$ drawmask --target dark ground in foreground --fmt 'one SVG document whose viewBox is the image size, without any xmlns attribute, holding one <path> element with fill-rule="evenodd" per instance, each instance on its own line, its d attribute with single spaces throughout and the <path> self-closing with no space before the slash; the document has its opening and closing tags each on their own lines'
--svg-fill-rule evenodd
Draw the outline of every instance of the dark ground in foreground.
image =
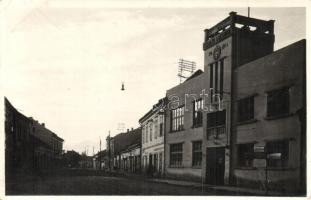
<svg viewBox="0 0 311 200">
<path fill-rule="evenodd" d="M 6 185 L 6 195 L 240 195 L 238 194 L 234 194 L 222 191 L 216 191 L 212 189 L 183 186 L 172 185 L 165 183 L 151 182 L 144 179 L 138 179 L 127 177 L 99 176 L 53 176 L 55 177 L 38 178 L 32 179 L 24 182 L 18 181 L 11 182 Z"/>
</svg>

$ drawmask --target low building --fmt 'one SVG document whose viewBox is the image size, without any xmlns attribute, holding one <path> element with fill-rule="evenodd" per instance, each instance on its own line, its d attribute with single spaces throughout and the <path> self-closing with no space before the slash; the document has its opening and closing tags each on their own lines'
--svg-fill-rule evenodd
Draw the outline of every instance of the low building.
<svg viewBox="0 0 311 200">
<path fill-rule="evenodd" d="M 45 127 L 45 124 L 41 124 L 37 121 L 30 117 L 26 117 L 21 113 L 5 98 L 5 137 L 6 135 L 5 144 L 5 149 L 6 177 L 32 174 L 44 172 L 48 172 L 54 169 L 62 166 L 62 147 L 64 140 Z"/>
<path fill-rule="evenodd" d="M 121 152 L 120 160 L 121 164 L 121 170 L 126 171 L 124 172 L 139 173 L 141 172 L 141 145 L 139 140 L 138 142 L 131 145 L 125 150 Z"/>
<path fill-rule="evenodd" d="M 108 136 L 106 140 L 107 142 L 108 161 L 108 165 L 109 165 L 108 169 L 112 171 L 118 171 L 123 170 L 121 163 L 122 163 L 121 154 L 126 151 L 127 151 L 130 146 L 136 144 L 140 144 L 141 142 L 141 128 L 132 129 L 130 131 L 128 128 L 127 132 L 121 133 L 113 137 Z"/>
<path fill-rule="evenodd" d="M 142 161 L 141 159 L 142 167 L 142 173 L 158 176 L 163 176 L 164 170 L 164 142 L 165 120 L 165 113 L 166 99 L 164 98 L 159 100 L 157 104 L 154 105 L 152 109 L 143 116 L 139 121 L 142 128 Z"/>
<path fill-rule="evenodd" d="M 34 165 L 33 167 L 33 162 L 35 159 L 33 153 L 35 149 L 34 145 L 35 141 L 31 134 L 32 130 L 31 121 L 30 119 L 19 112 L 13 106 L 8 100 L 7 98 L 4 99 L 5 103 L 5 177 L 7 181 L 11 176 L 16 175 L 33 173 Z"/>
<path fill-rule="evenodd" d="M 81 160 L 79 162 L 79 168 L 86 169 L 93 169 L 94 167 L 93 156 L 89 156 L 84 153 L 82 153 L 81 158 Z"/>
<path fill-rule="evenodd" d="M 31 124 L 32 128 L 31 135 L 37 140 L 36 145 L 35 152 L 35 157 L 39 158 L 36 163 L 36 168 L 43 169 L 53 168 L 60 167 L 61 165 L 62 154 L 63 142 L 64 140 L 56 135 L 55 133 L 50 130 L 46 128 L 44 123 L 40 123 L 32 118 L 30 118 L 31 120 Z"/>
<path fill-rule="evenodd" d="M 96 154 L 94 155 L 95 161 L 95 166 L 94 164 L 95 169 L 104 170 L 105 170 L 108 164 L 107 153 L 107 151 L 105 150 L 101 150 L 103 151 L 100 151 Z"/>
<path fill-rule="evenodd" d="M 78 168 L 79 166 L 79 162 L 81 159 L 81 155 L 77 152 L 73 150 L 68 150 L 70 151 L 66 151 L 63 155 L 63 166 L 66 168 Z"/>
<path fill-rule="evenodd" d="M 275 191 L 276 190 L 284 192 L 296 192 L 300 191 L 305 192 L 306 170 L 306 72 L 306 40 L 301 40 L 254 61 L 243 65 L 235 70 L 236 77 L 244 77 L 235 80 L 234 84 L 235 92 L 233 98 L 235 102 L 235 110 L 233 118 L 234 127 L 232 131 L 233 147 L 233 156 L 234 176 L 238 185 L 249 186 Z"/>
</svg>

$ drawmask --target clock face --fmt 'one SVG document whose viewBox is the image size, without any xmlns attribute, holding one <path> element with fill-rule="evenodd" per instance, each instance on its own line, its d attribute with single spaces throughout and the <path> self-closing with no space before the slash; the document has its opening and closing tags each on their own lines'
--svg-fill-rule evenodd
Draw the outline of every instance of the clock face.
<svg viewBox="0 0 311 200">
<path fill-rule="evenodd" d="M 218 60 L 220 58 L 221 52 L 221 47 L 218 45 L 214 48 L 213 55 L 214 60 Z"/>
</svg>

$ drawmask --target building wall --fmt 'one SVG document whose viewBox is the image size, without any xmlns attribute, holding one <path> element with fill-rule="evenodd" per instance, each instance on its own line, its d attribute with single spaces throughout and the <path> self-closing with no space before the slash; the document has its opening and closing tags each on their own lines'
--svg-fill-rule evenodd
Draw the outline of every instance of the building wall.
<svg viewBox="0 0 311 200">
<path fill-rule="evenodd" d="M 39 124 L 31 118 L 29 118 L 20 113 L 11 105 L 9 101 L 5 97 L 5 122 L 6 144 L 6 153 L 5 157 L 6 163 L 6 172 L 7 176 L 19 174 L 24 175 L 31 173 L 37 173 L 46 169 L 49 169 L 61 166 L 61 162 L 62 144 L 63 140 L 46 128 Z M 36 127 L 39 131 L 38 127 L 40 127 L 40 132 L 35 132 Z"/>
<path fill-rule="evenodd" d="M 254 116 L 255 120 L 250 123 L 237 125 L 237 114 L 234 115 L 235 123 L 233 134 L 235 144 L 233 149 L 234 171 L 234 175 L 237 180 L 237 184 L 246 185 L 250 185 L 250 181 L 254 187 L 265 185 L 265 166 L 266 164 L 265 159 L 253 159 L 253 168 L 249 169 L 239 168 L 237 163 L 238 157 L 238 152 L 237 145 L 245 143 L 255 143 L 255 146 L 266 146 L 266 142 L 287 139 L 289 140 L 289 150 L 288 167 L 282 168 L 268 169 L 267 179 L 269 180 L 269 187 L 272 189 L 277 189 L 285 191 L 299 190 L 301 179 L 301 152 L 304 146 L 301 146 L 301 135 L 303 132 L 299 116 L 297 113 L 300 109 L 305 108 L 304 102 L 305 94 L 304 88 L 305 80 L 305 40 L 293 44 L 264 57 L 250 63 L 244 65 L 235 70 L 234 84 L 235 92 L 234 101 L 254 94 Z M 283 87 L 290 87 L 289 92 L 290 97 L 289 110 L 289 115 L 279 118 L 271 119 L 267 118 L 267 92 L 275 89 L 279 89 Z"/>
<path fill-rule="evenodd" d="M 132 149 L 129 149 L 121 153 L 120 157 L 120 161 L 121 165 L 120 167 L 122 171 L 130 172 L 135 173 L 139 173 L 141 168 L 141 149 L 140 147 L 136 147 Z"/>
<path fill-rule="evenodd" d="M 61 161 L 62 147 L 63 140 L 60 138 L 54 133 L 48 129 L 46 128 L 44 124 L 40 124 L 39 122 L 32 119 L 32 130 L 31 134 L 35 137 L 34 138 L 38 139 L 38 146 L 40 146 L 40 148 L 36 148 L 35 152 L 36 156 L 40 158 L 37 162 L 38 168 L 53 168 L 57 167 L 61 165 Z"/>
<path fill-rule="evenodd" d="M 166 117 L 165 124 L 166 122 L 165 141 L 165 172 L 166 176 L 171 177 L 182 179 L 189 179 L 194 180 L 201 181 L 201 174 L 202 176 L 201 168 L 196 168 L 192 167 L 192 142 L 197 141 L 202 141 L 203 137 L 203 126 L 195 128 L 191 126 L 193 126 L 193 112 L 192 101 L 194 100 L 194 96 L 192 97 L 186 95 L 196 95 L 196 99 L 200 98 L 200 94 L 202 94 L 202 89 L 206 91 L 206 87 L 204 79 L 204 73 L 187 81 L 167 91 L 166 97 L 168 98 L 169 102 L 166 112 Z M 176 132 L 171 132 L 171 117 L 170 113 L 172 108 L 175 108 L 181 105 L 185 105 L 184 118 L 184 130 Z M 183 143 L 183 147 L 182 166 L 178 168 L 170 166 L 170 144 Z M 177 99 L 179 99 L 178 103 L 176 105 Z M 204 156 L 204 150 L 203 152 L 203 158 Z M 176 96 L 172 99 L 172 98 L 173 96 Z"/>
<path fill-rule="evenodd" d="M 164 137 L 165 127 L 164 118 L 164 114 L 159 112 L 159 109 L 152 114 L 152 115 L 141 122 L 142 130 L 142 154 L 141 158 L 142 170 L 145 173 L 155 173 L 159 175 L 163 175 L 164 169 Z M 160 135 L 160 124 L 162 124 L 162 135 Z M 151 163 L 149 157 L 152 156 L 153 160 L 152 159 Z M 157 161 L 155 164 L 154 160 L 155 156 Z M 152 130 L 152 133 L 149 131 Z M 151 170 L 152 167 L 152 172 Z"/>
<path fill-rule="evenodd" d="M 232 90 L 234 86 L 232 85 L 233 77 L 232 70 L 241 65 L 268 54 L 273 51 L 274 35 L 273 30 L 274 20 L 266 21 L 238 15 L 234 12 L 231 12 L 229 17 L 220 22 L 215 26 L 205 30 L 205 39 L 203 44 L 204 56 L 204 63 L 207 88 L 213 88 L 210 84 L 211 73 L 210 66 L 212 64 L 215 71 L 216 67 L 216 63 L 218 63 L 218 70 L 222 59 L 224 61 L 223 84 L 223 89 L 222 100 L 218 103 L 209 102 L 209 103 L 213 109 L 209 109 L 204 115 L 204 134 L 203 147 L 204 151 L 215 149 L 215 147 L 221 147 L 224 151 L 225 166 L 224 177 L 224 183 L 227 184 L 231 181 L 231 165 L 230 163 L 232 158 L 231 153 L 231 131 L 232 125 L 231 121 L 233 112 L 232 105 Z M 219 111 L 220 110 L 226 110 L 225 134 L 214 138 L 209 135 L 222 127 L 207 129 L 207 114 L 210 113 Z M 217 161 L 214 163 L 208 163 L 207 160 L 211 157 L 208 155 L 203 155 L 203 173 L 204 179 L 210 179 L 205 176 L 212 173 L 207 170 L 207 165 L 217 165 Z M 217 91 L 214 89 L 208 91 L 210 97 Z"/>
<path fill-rule="evenodd" d="M 206 155 L 207 148 L 223 147 L 227 148 L 225 150 L 225 183 L 229 183 L 229 176 L 230 152 L 229 148 L 230 142 L 230 126 L 231 120 L 230 116 L 231 108 L 231 97 L 230 93 L 231 89 L 232 60 L 232 37 L 229 37 L 211 47 L 205 50 L 204 55 L 205 71 L 204 75 L 206 88 L 208 88 L 208 94 L 207 105 L 206 103 L 207 108 L 203 115 L 203 128 L 204 126 L 203 135 L 203 140 L 202 147 L 203 151 L 202 170 L 202 177 L 204 181 L 206 181 L 207 171 L 206 169 L 207 165 L 207 153 Z M 221 54 L 219 60 L 224 58 L 223 91 L 223 98 L 221 102 L 221 107 L 219 108 L 217 104 L 215 106 L 211 101 L 210 96 L 211 94 L 209 88 L 211 88 L 210 83 L 210 78 L 211 70 L 209 65 L 216 62 L 213 56 L 214 51 L 217 45 L 221 48 Z M 215 112 L 221 110 L 226 110 L 226 117 L 225 134 L 220 136 L 216 139 L 214 139 L 207 134 L 207 113 Z"/>
<path fill-rule="evenodd" d="M 33 146 L 32 139 L 30 135 L 31 131 L 31 123 L 29 119 L 20 113 L 11 105 L 9 101 L 5 97 L 5 171 L 6 179 L 10 177 L 10 176 L 24 174 L 32 172 L 33 166 L 33 159 L 34 161 L 33 152 Z"/>
</svg>

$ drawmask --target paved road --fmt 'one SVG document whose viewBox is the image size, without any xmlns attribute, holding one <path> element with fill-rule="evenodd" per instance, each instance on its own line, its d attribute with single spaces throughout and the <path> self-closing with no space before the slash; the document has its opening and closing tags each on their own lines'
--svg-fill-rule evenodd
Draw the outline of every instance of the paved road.
<svg viewBox="0 0 311 200">
<path fill-rule="evenodd" d="M 68 176 L 62 177 L 58 176 L 58 177 L 41 178 L 24 183 L 18 182 L 7 184 L 7 195 L 13 194 L 22 195 L 230 195 L 225 193 L 221 193 L 210 190 L 208 192 L 206 188 L 203 192 L 201 188 L 172 185 L 164 183 L 152 182 L 143 179 L 139 179 L 122 177 L 100 176 Z"/>
</svg>

